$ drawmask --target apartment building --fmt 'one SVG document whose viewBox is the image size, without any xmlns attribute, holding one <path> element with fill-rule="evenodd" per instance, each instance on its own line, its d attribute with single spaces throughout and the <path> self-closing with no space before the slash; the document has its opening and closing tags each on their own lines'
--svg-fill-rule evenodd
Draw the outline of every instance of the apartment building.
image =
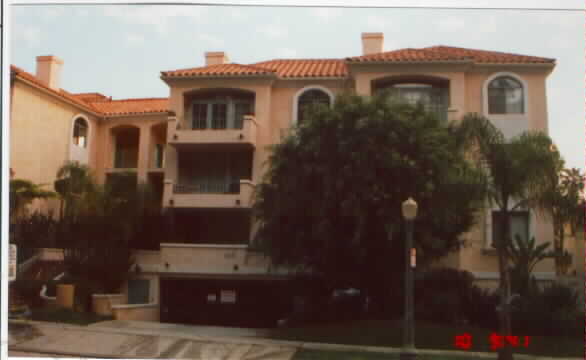
<svg viewBox="0 0 586 360">
<path fill-rule="evenodd" d="M 287 299 L 275 299 L 276 288 L 287 287 L 287 271 L 270 267 L 268 259 L 247 248 L 256 230 L 251 214 L 253 189 L 262 179 L 269 153 L 267 146 L 278 143 L 290 127 L 304 121 L 304 108 L 313 103 L 332 104 L 338 94 L 347 90 L 366 96 L 385 90 L 409 102 L 421 102 L 446 122 L 457 121 L 466 113 L 475 112 L 487 117 L 509 137 L 527 130 L 548 131 L 546 81 L 556 64 L 553 59 L 490 51 L 441 46 L 383 51 L 383 33 L 362 33 L 362 55 L 338 59 L 274 59 L 251 64 L 233 64 L 224 52 L 205 52 L 205 66 L 161 72 L 160 77 L 169 87 L 169 98 L 115 100 L 98 93 L 72 94 L 59 87 L 59 75 L 63 62 L 55 57 L 38 57 L 36 76 L 12 66 L 11 99 L 11 167 L 17 177 L 52 185 L 56 169 L 67 160 L 76 160 L 91 166 L 101 182 L 119 173 L 134 173 L 138 182 L 150 182 L 158 191 L 163 209 L 172 219 L 175 234 L 161 240 L 159 251 L 137 251 L 139 269 L 125 287 L 126 301 L 116 312 L 120 318 L 235 325 L 258 323 L 260 314 L 267 314 L 259 324 L 273 323 L 280 308 L 287 306 Z M 499 224 L 497 211 L 488 207 L 476 227 L 465 236 L 471 245 L 443 260 L 442 264 L 473 272 L 480 285 L 494 287 L 498 278 L 497 258 L 491 247 L 492 237 Z M 539 243 L 553 240 L 552 224 L 527 209 L 513 214 L 513 230 L 526 236 L 535 236 Z M 548 260 L 536 266 L 537 279 L 554 279 L 553 263 Z M 44 206 L 49 210 L 57 205 L 49 203 Z"/>
</svg>

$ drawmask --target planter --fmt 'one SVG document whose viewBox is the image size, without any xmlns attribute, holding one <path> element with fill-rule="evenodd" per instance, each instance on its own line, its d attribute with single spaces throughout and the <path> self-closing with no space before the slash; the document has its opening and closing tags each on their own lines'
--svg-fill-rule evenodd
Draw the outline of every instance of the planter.
<svg viewBox="0 0 586 360">
<path fill-rule="evenodd" d="M 119 305 L 125 303 L 124 294 L 92 294 L 92 310 L 95 314 L 105 316 L 113 316 L 112 307 L 114 305 Z"/>
<path fill-rule="evenodd" d="M 75 286 L 71 284 L 58 284 L 56 287 L 57 291 L 56 295 L 56 305 L 60 307 L 66 308 L 73 309 L 74 305 L 74 294 Z"/>
</svg>

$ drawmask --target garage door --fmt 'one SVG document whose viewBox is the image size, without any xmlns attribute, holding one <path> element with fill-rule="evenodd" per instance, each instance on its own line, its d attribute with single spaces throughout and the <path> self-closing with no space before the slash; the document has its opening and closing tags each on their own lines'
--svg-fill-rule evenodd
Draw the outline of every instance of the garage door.
<svg viewBox="0 0 586 360">
<path fill-rule="evenodd" d="M 292 308 L 291 297 L 288 293 L 289 288 L 287 280 L 245 280 L 189 279 L 166 278 L 160 280 L 161 322 L 224 326 L 265 328 L 276 326 L 277 320 L 289 314 Z"/>
</svg>

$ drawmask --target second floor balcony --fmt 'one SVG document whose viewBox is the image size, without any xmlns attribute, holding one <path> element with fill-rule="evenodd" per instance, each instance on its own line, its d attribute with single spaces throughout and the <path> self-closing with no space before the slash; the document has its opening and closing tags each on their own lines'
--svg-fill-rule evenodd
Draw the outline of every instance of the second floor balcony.
<svg viewBox="0 0 586 360">
<path fill-rule="evenodd" d="M 224 122 L 215 122 L 210 126 L 198 126 L 181 119 L 178 120 L 176 130 L 169 132 L 168 143 L 178 147 L 183 147 L 204 146 L 208 147 L 212 145 L 241 146 L 255 148 L 257 141 L 257 123 L 253 115 L 247 115 L 243 117 L 241 122 L 228 124 Z"/>
</svg>

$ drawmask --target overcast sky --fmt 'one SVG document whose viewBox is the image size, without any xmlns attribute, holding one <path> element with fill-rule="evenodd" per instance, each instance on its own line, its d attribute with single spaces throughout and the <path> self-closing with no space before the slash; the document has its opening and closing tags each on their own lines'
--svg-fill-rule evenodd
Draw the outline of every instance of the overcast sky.
<svg viewBox="0 0 586 360">
<path fill-rule="evenodd" d="M 61 87 L 71 92 L 100 92 L 115 99 L 139 97 L 168 97 L 168 87 L 159 79 L 160 71 L 204 65 L 204 51 L 225 51 L 232 62 L 244 64 L 277 58 L 342 58 L 361 54 L 360 33 L 365 32 L 383 32 L 385 36 L 384 50 L 435 45 L 446 45 L 517 53 L 558 59 L 557 64 L 547 83 L 550 134 L 560 149 L 570 167 L 584 168 L 585 128 L 585 21 L 583 12 L 495 10 L 337 8 L 201 6 L 142 6 L 102 5 L 82 6 L 64 5 L 42 6 L 24 6 L 12 5 L 9 40 L 10 62 L 30 72 L 35 73 L 35 57 L 39 55 L 55 55 L 64 60 Z M 519 5 L 580 8 L 584 3 L 571 0 L 560 2 L 534 0 L 530 2 L 517 1 Z M 487 5 L 515 4 L 515 1 L 492 1 Z M 436 1 L 432 4 L 454 5 L 459 2 Z"/>
</svg>

